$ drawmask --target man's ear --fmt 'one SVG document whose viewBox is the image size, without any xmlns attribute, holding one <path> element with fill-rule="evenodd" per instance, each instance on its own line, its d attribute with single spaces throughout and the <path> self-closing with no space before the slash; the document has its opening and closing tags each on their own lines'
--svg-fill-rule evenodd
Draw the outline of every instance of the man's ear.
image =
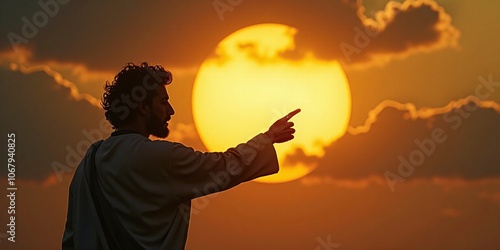
<svg viewBox="0 0 500 250">
<path fill-rule="evenodd" d="M 138 110 L 141 115 L 143 115 L 147 116 L 149 114 L 151 107 L 144 102 L 139 102 L 138 105 Z"/>
</svg>

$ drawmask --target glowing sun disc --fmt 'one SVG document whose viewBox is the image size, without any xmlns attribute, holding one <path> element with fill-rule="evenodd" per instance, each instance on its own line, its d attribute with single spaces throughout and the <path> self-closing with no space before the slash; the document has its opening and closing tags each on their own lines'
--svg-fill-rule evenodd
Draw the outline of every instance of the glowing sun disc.
<svg viewBox="0 0 500 250">
<path fill-rule="evenodd" d="M 281 52 L 294 49 L 294 36 L 296 29 L 282 24 L 259 24 L 236 31 L 221 41 L 212 54 L 201 65 L 196 78 L 193 91 L 193 112 L 195 125 L 203 142 L 210 151 L 223 151 L 249 139 L 259 133 L 265 132 L 274 121 L 299 107 L 303 111 L 291 120 L 295 123 L 295 139 L 289 142 L 275 145 L 280 165 L 280 172 L 274 175 L 260 178 L 256 181 L 272 183 L 292 181 L 310 173 L 318 164 L 312 160 L 305 162 L 293 160 L 285 156 L 298 152 L 310 156 L 322 157 L 324 153 L 323 148 L 344 134 L 347 128 L 351 109 L 351 97 L 348 82 L 341 66 L 337 61 L 322 61 L 311 55 L 299 60 L 286 59 L 280 56 Z"/>
</svg>

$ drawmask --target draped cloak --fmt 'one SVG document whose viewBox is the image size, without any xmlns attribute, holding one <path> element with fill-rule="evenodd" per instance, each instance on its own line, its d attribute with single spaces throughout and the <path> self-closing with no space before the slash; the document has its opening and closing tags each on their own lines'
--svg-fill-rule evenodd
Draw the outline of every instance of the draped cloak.
<svg viewBox="0 0 500 250">
<path fill-rule="evenodd" d="M 266 135 L 260 134 L 250 140 L 224 152 L 200 152 L 179 143 L 160 140 L 152 140 L 131 131 L 117 131 L 101 143 L 95 154 L 96 178 L 105 197 L 125 230 L 145 249 L 184 249 L 186 244 L 192 199 L 231 188 L 241 183 L 263 176 L 277 173 L 279 169 L 276 152 L 272 143 Z M 70 185 L 67 216 L 62 242 L 62 249 L 109 249 L 89 187 L 85 169 L 89 167 L 91 151 L 97 144 L 93 143 L 77 168 Z"/>
</svg>

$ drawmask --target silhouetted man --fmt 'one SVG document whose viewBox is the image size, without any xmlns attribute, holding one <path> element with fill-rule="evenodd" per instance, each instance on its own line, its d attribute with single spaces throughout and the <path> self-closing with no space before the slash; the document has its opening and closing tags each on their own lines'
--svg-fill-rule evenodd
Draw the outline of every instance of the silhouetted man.
<svg viewBox="0 0 500 250">
<path fill-rule="evenodd" d="M 115 130 L 109 138 L 95 143 L 90 147 L 77 169 L 70 185 L 67 219 L 62 242 L 62 249 L 183 249 L 186 243 L 192 199 L 198 197 L 225 190 L 247 181 L 278 172 L 279 167 L 273 143 L 285 142 L 293 138 L 293 123 L 288 120 L 301 110 L 296 110 L 274 123 L 267 132 L 258 135 L 250 140 L 224 152 L 204 153 L 196 151 L 179 143 L 147 139 L 151 134 L 164 139 L 169 133 L 168 122 L 174 114 L 165 86 L 171 83 L 172 75 L 160 66 L 136 65 L 129 63 L 115 77 L 111 83 L 106 83 L 102 103 L 106 118 Z"/>
</svg>

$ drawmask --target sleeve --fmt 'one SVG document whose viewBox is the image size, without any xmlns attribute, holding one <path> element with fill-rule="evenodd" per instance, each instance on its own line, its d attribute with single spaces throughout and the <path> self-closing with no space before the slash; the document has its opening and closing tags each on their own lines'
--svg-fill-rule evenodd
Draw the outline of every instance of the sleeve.
<svg viewBox="0 0 500 250">
<path fill-rule="evenodd" d="M 265 134 L 259 134 L 246 143 L 242 143 L 234 148 L 231 148 L 224 152 L 216 152 L 204 153 L 197 151 L 176 142 L 172 147 L 169 168 L 170 182 L 177 198 L 182 199 L 190 199 L 226 190 L 239 184 L 260 177 L 276 173 L 280 170 L 275 149 L 270 139 Z"/>
</svg>

